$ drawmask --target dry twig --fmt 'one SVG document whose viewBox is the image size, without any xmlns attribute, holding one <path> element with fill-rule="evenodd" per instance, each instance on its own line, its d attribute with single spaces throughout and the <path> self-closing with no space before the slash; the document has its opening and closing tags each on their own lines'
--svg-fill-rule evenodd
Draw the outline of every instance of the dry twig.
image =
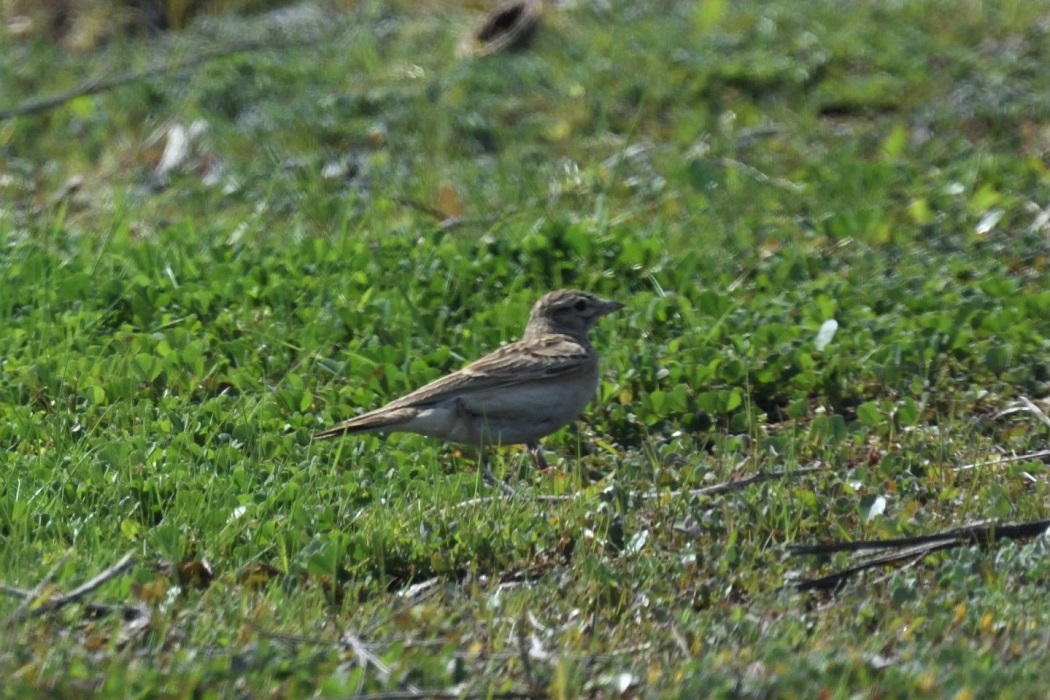
<svg viewBox="0 0 1050 700">
<path fill-rule="evenodd" d="M 69 560 L 69 554 L 67 553 L 58 560 L 32 590 L 25 591 L 21 601 L 7 621 L 6 625 L 11 626 L 24 617 L 28 608 L 32 602 L 39 598 L 47 586 L 54 579 L 60 568 Z"/>
<path fill-rule="evenodd" d="M 1019 455 L 1014 455 L 993 460 L 976 462 L 957 467 L 953 467 L 955 471 L 960 471 L 971 470 L 986 467 L 992 467 L 1024 461 L 1047 461 L 1050 457 L 1050 449 L 1045 449 Z"/>
<path fill-rule="evenodd" d="M 1002 540 L 1015 540 L 1032 538 L 1045 533 L 1050 527 L 1050 519 L 1010 524 L 1003 524 L 987 521 L 976 523 L 930 535 L 902 538 L 846 542 L 835 542 L 790 546 L 789 551 L 793 556 L 810 555 L 825 555 L 840 552 L 854 552 L 888 550 L 887 554 L 867 559 L 855 565 L 824 576 L 796 581 L 790 585 L 800 590 L 834 590 L 855 574 L 868 569 L 898 563 L 905 560 L 920 559 L 934 552 L 965 546 L 987 546 Z"/>
<path fill-rule="evenodd" d="M 10 108 L 0 110 L 0 121 L 5 121 L 16 117 L 33 115 L 53 109 L 80 97 L 103 93 L 125 85 L 161 75 L 172 73 L 180 73 L 213 60 L 243 53 L 263 50 L 315 45 L 319 42 L 317 36 L 312 38 L 280 42 L 269 39 L 252 40 L 208 51 L 201 51 L 189 59 L 170 65 L 161 65 L 108 78 L 95 78 L 70 90 L 46 97 L 29 100 Z"/>
<path fill-rule="evenodd" d="M 115 578 L 133 566 L 135 561 L 133 554 L 129 553 L 112 566 L 67 594 L 52 596 L 36 607 L 30 609 L 20 606 L 22 612 L 11 616 L 7 623 L 9 626 L 29 618 L 40 616 L 81 600 L 107 582 Z M 86 604 L 86 609 L 93 614 L 109 614 L 113 612 L 120 612 L 128 619 L 141 616 L 142 610 L 129 606 L 113 606 L 94 604 Z M 8 586 L 0 586 L 0 592 L 32 600 L 35 596 L 34 591 L 28 591 Z"/>
</svg>

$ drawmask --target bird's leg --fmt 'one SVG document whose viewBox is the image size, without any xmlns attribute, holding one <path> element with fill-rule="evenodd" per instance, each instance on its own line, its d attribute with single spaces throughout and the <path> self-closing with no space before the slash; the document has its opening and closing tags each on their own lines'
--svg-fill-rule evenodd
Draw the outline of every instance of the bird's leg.
<svg viewBox="0 0 1050 700">
<path fill-rule="evenodd" d="M 506 495 L 513 495 L 516 491 L 508 484 L 498 479 L 491 470 L 488 464 L 488 455 L 483 441 L 471 414 L 467 408 L 462 398 L 456 400 L 456 413 L 459 420 L 463 421 L 471 441 L 478 445 L 478 458 L 480 471 L 485 482 L 491 486 L 498 486 Z"/>
<path fill-rule="evenodd" d="M 542 453 L 542 451 L 538 442 L 533 442 L 531 443 L 527 443 L 526 446 L 533 458 L 537 470 L 541 472 L 548 472 L 550 468 Z"/>
<path fill-rule="evenodd" d="M 495 486 L 498 481 L 488 464 L 488 456 L 483 446 L 479 446 L 478 458 L 479 468 L 485 482 L 491 486 Z"/>
</svg>

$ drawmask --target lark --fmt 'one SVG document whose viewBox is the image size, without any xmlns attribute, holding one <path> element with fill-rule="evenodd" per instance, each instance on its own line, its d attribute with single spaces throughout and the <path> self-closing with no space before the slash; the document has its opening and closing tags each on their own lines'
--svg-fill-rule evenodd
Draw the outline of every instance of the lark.
<svg viewBox="0 0 1050 700">
<path fill-rule="evenodd" d="M 548 468 L 539 448 L 539 440 L 575 420 L 596 393 L 599 377 L 599 355 L 588 339 L 588 331 L 599 319 L 624 305 L 579 290 L 560 290 L 546 294 L 533 305 L 522 339 L 504 346 L 457 371 L 440 378 L 404 396 L 314 435 L 319 441 L 349 434 L 407 432 L 443 439 L 448 442 L 472 445 L 479 449 L 482 472 L 487 480 L 494 481 L 487 465 L 485 447 L 524 444 L 532 454 L 538 468 Z"/>
</svg>

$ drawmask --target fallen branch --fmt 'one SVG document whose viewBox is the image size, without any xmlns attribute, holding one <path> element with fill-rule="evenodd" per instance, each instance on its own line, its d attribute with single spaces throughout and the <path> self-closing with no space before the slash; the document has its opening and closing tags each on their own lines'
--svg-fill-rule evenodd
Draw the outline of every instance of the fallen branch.
<svg viewBox="0 0 1050 700">
<path fill-rule="evenodd" d="M 914 563 L 934 552 L 953 547 L 956 543 L 941 543 L 930 545 L 924 545 L 888 555 L 864 561 L 848 568 L 819 577 L 799 580 L 790 585 L 800 591 L 814 590 L 829 591 L 837 590 L 852 576 L 863 571 L 908 560 Z"/>
<path fill-rule="evenodd" d="M 1050 449 L 1046 449 L 1024 454 L 1000 458 L 994 460 L 972 463 L 952 468 L 956 471 L 972 470 L 977 468 L 998 466 L 1023 461 L 1041 461 L 1046 462 L 1050 457 Z"/>
<path fill-rule="evenodd" d="M 110 604 L 86 602 L 83 605 L 85 612 L 94 617 L 104 617 L 117 614 L 121 615 L 126 622 L 146 616 L 150 613 L 148 607 L 141 603 L 132 605 L 120 604 Z M 33 591 L 3 584 L 0 584 L 0 594 L 30 600 L 34 598 Z"/>
<path fill-rule="evenodd" d="M 884 555 L 868 559 L 845 569 L 820 577 L 800 580 L 789 585 L 800 590 L 832 590 L 838 588 L 850 577 L 867 569 L 894 564 L 905 560 L 924 557 L 934 552 L 965 546 L 988 546 L 1002 540 L 1021 540 L 1043 535 L 1050 527 L 1050 519 L 1010 524 L 1004 524 L 987 521 L 964 526 L 925 536 L 846 542 L 834 542 L 789 546 L 788 551 L 793 556 L 818 556 L 841 552 L 854 552 L 888 550 L 897 550 Z"/>
<path fill-rule="evenodd" d="M 80 97 L 102 93 L 137 81 L 170 73 L 179 73 L 199 66 L 210 61 L 242 53 L 271 49 L 316 45 L 319 38 L 312 37 L 302 39 L 279 42 L 269 39 L 252 40 L 217 49 L 199 52 L 192 58 L 170 65 L 155 66 L 143 70 L 130 72 L 110 78 L 95 78 L 70 90 L 46 97 L 29 100 L 13 107 L 0 110 L 0 121 L 5 121 L 16 117 L 33 115 L 53 109 Z"/>
<path fill-rule="evenodd" d="M 67 553 L 58 560 L 32 590 L 26 591 L 21 601 L 7 621 L 6 625 L 11 627 L 16 621 L 23 619 L 29 605 L 34 601 L 41 596 L 47 586 L 54 578 L 59 570 L 69 559 L 69 554 Z"/>
<path fill-rule="evenodd" d="M 992 521 L 985 521 L 952 529 L 929 535 L 879 540 L 867 540 L 847 542 L 833 542 L 790 546 L 789 551 L 793 556 L 810 555 L 820 555 L 838 552 L 852 552 L 870 550 L 895 549 L 933 544 L 952 542 L 958 545 L 988 545 L 1000 540 L 1026 539 L 1042 534 L 1050 527 L 1050 519 L 1031 521 L 1015 524 L 998 524 Z"/>
<path fill-rule="evenodd" d="M 130 552 L 112 566 L 67 594 L 52 596 L 34 608 L 19 607 L 23 609 L 10 617 L 7 622 L 8 626 L 27 619 L 40 616 L 81 600 L 107 582 L 119 576 L 134 565 L 134 557 Z M 120 611 L 128 620 L 140 616 L 143 611 L 132 606 L 113 606 L 87 603 L 84 607 L 93 614 L 109 614 Z M 34 590 L 25 590 L 9 586 L 0 586 L 0 593 L 17 596 L 30 601 L 40 594 Z"/>
</svg>

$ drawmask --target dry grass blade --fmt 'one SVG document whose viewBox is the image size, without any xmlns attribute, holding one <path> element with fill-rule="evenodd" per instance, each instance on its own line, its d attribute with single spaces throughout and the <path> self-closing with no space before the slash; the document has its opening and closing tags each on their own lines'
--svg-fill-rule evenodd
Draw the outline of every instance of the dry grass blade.
<svg viewBox="0 0 1050 700">
<path fill-rule="evenodd" d="M 383 661 L 370 651 L 365 643 L 356 635 L 349 630 L 345 630 L 340 638 L 340 645 L 353 654 L 362 666 L 374 668 L 380 680 L 384 683 L 390 682 L 391 670 Z M 418 692 L 416 688 L 410 687 L 410 691 Z"/>
</svg>

